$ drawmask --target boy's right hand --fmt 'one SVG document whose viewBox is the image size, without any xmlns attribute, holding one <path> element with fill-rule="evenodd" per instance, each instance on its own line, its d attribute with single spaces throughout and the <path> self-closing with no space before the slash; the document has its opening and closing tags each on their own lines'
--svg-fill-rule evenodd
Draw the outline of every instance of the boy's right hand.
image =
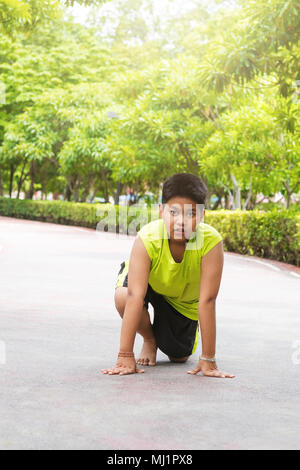
<svg viewBox="0 0 300 470">
<path fill-rule="evenodd" d="M 136 373 L 143 373 L 144 371 L 143 369 L 139 369 L 136 364 L 135 358 L 133 357 L 129 357 L 127 358 L 118 358 L 118 360 L 116 364 L 113 368 L 107 369 L 103 369 L 100 371 L 104 374 L 113 375 L 126 375 Z"/>
</svg>

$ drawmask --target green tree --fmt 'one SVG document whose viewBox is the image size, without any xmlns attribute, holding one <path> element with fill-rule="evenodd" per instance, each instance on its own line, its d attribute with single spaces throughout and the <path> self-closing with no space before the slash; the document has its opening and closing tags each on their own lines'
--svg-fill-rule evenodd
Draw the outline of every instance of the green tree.
<svg viewBox="0 0 300 470">
<path fill-rule="evenodd" d="M 233 208 L 242 209 L 254 207 L 258 192 L 271 196 L 280 191 L 287 196 L 287 209 L 290 204 L 291 194 L 300 187 L 299 142 L 291 132 L 283 130 L 274 113 L 273 108 L 264 101 L 257 101 L 234 111 L 225 113 L 220 120 L 221 128 L 212 135 L 203 149 L 201 165 L 209 181 L 214 182 L 220 193 L 222 187 L 226 189 L 232 201 Z M 243 193 L 245 198 L 243 205 L 241 198 Z"/>
<path fill-rule="evenodd" d="M 109 153 L 106 137 L 109 131 L 110 121 L 105 112 L 102 116 L 94 116 L 92 121 L 90 116 L 80 121 L 80 127 L 75 127 L 70 129 L 69 136 L 58 155 L 58 159 L 60 167 L 59 171 L 66 179 L 68 184 L 67 189 L 67 200 L 73 195 L 75 201 L 80 201 L 85 202 L 90 194 L 91 201 L 99 191 L 104 195 L 106 202 L 109 202 L 109 197 L 114 191 L 116 184 L 112 176 L 113 161 Z"/>
<path fill-rule="evenodd" d="M 269 85 L 279 85 L 282 94 L 286 96 L 290 93 L 294 81 L 299 79 L 299 56 L 300 6 L 298 0 L 240 0 L 241 6 L 232 16 L 232 23 L 230 29 L 222 33 L 223 29 L 218 37 L 211 41 L 207 49 L 207 53 L 203 62 L 201 78 L 208 87 L 221 92 L 230 84 L 244 85 L 251 81 L 256 80 L 256 87 L 264 87 L 265 83 L 259 82 L 260 77 L 269 77 Z"/>
<path fill-rule="evenodd" d="M 14 176 L 20 174 L 17 184 L 18 191 L 29 179 L 28 197 L 32 195 L 35 183 L 40 186 L 39 175 L 41 175 L 44 190 L 46 186 L 45 166 L 49 169 L 52 179 L 54 167 L 58 170 L 57 156 L 68 136 L 68 129 L 73 127 L 86 116 L 94 116 L 97 111 L 110 103 L 109 86 L 104 84 L 111 76 L 112 70 L 115 74 L 118 67 L 108 50 L 85 27 L 63 22 L 59 34 L 53 24 L 41 30 L 37 29 L 29 35 L 20 34 L 13 39 L 2 35 L 4 47 L 1 51 L 2 60 L 0 66 L 1 76 L 6 89 L 6 98 L 0 109 L 0 131 L 0 137 L 3 142 L 1 163 L 2 191 L 5 184 L 4 178 L 8 178 L 9 194 L 13 191 Z M 42 142 L 49 142 L 53 148 L 50 161 L 49 152 L 45 152 L 45 165 L 27 165 L 38 154 L 27 155 L 30 149 L 43 148 Z M 27 144 L 26 153 L 16 155 L 14 145 L 18 148 Z"/>
<path fill-rule="evenodd" d="M 76 3 L 83 5 L 101 4 L 109 0 L 65 0 L 63 3 L 58 0 L 0 0 L 0 32 L 7 32 L 11 33 L 17 30 L 26 29 L 26 30 L 31 29 L 42 23 L 47 23 L 50 19 L 54 20 L 62 16 L 63 12 L 63 6 L 72 5 Z"/>
</svg>

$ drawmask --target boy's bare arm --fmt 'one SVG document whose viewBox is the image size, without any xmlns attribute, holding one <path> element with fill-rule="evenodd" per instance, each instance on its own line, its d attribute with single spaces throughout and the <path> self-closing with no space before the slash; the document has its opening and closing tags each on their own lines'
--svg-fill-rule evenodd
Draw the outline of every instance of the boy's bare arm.
<svg viewBox="0 0 300 470">
<path fill-rule="evenodd" d="M 122 324 L 121 332 L 120 351 L 123 352 L 128 352 L 133 351 L 134 342 L 137 330 L 140 322 L 144 304 L 144 300 L 148 286 L 148 282 L 151 264 L 151 260 L 140 237 L 137 237 L 135 241 L 130 255 L 128 277 L 128 288 L 127 299 Z"/>
<path fill-rule="evenodd" d="M 144 300 L 148 286 L 148 282 L 151 264 L 151 260 L 139 235 L 133 245 L 129 260 L 128 281 L 128 290 L 126 303 L 122 322 L 120 344 L 120 352 L 133 352 L 135 338 L 137 331 L 143 312 Z M 113 375 L 117 374 L 124 375 L 144 371 L 136 367 L 136 362 L 134 357 L 123 357 L 118 359 L 116 365 L 110 369 L 103 369 L 102 372 L 106 374 Z"/>
<path fill-rule="evenodd" d="M 217 245 L 208 252 L 201 260 L 201 270 L 200 291 L 198 308 L 202 342 L 202 357 L 210 359 L 214 358 L 216 350 L 216 301 L 220 286 L 224 262 L 223 243 L 221 240 Z M 216 362 L 209 362 L 201 360 L 200 359 L 196 367 L 193 371 L 187 373 L 196 374 L 201 371 L 204 375 L 216 377 L 226 377 L 233 378 L 233 375 L 218 370 Z"/>
<path fill-rule="evenodd" d="M 201 268 L 200 291 L 198 309 L 202 340 L 202 355 L 207 358 L 215 356 L 216 340 L 216 328 L 215 305 L 220 286 L 224 262 L 223 245 L 222 240 L 201 259 Z"/>
</svg>

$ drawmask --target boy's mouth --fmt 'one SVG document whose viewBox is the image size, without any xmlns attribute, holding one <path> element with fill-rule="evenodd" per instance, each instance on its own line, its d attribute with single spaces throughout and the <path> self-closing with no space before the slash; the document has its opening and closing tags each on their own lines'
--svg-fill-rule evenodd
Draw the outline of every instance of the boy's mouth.
<svg viewBox="0 0 300 470">
<path fill-rule="evenodd" d="M 180 236 L 185 235 L 185 231 L 180 229 L 174 229 L 174 234 L 177 235 L 182 235 Z"/>
</svg>

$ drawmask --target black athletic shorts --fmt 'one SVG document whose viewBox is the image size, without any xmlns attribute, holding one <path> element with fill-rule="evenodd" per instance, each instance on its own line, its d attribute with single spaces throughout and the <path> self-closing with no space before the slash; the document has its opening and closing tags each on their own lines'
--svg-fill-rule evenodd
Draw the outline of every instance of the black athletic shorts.
<svg viewBox="0 0 300 470">
<path fill-rule="evenodd" d="M 153 330 L 156 341 L 158 347 L 163 353 L 172 358 L 181 358 L 189 356 L 195 352 L 198 340 L 198 321 L 192 320 L 177 311 L 172 305 L 168 303 L 162 295 L 154 291 L 149 283 L 144 302 L 147 310 L 149 303 L 153 306 L 154 314 Z M 125 262 L 123 262 L 119 272 L 116 287 L 128 287 L 128 271 L 125 276 Z"/>
</svg>

